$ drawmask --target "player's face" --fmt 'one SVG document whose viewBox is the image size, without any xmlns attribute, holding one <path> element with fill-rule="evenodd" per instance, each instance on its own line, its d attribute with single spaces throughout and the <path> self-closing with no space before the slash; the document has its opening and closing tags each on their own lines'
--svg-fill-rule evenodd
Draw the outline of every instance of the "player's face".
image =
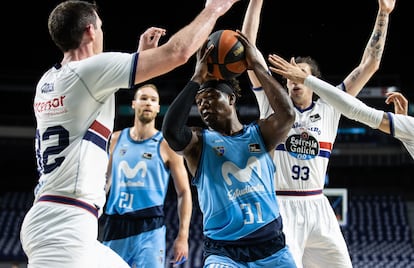
<svg viewBox="0 0 414 268">
<path fill-rule="evenodd" d="M 287 86 L 289 94 L 292 100 L 295 105 L 301 108 L 306 108 L 311 104 L 312 100 L 313 91 L 309 88 L 307 87 L 303 84 L 299 84 L 287 79 Z M 298 63 L 297 65 L 304 71 L 308 74 L 311 74 L 311 70 L 309 65 L 306 63 Z"/>
<path fill-rule="evenodd" d="M 212 129 L 220 131 L 221 129 L 221 125 L 225 120 L 231 113 L 231 109 L 229 103 L 229 98 L 227 94 L 215 89 L 209 88 L 211 89 L 206 89 L 198 93 L 195 98 L 195 101 L 200 115 L 205 124 Z"/>
<path fill-rule="evenodd" d="M 136 95 L 135 99 L 132 103 L 132 107 L 135 111 L 135 115 L 141 122 L 146 123 L 153 121 L 156 117 L 160 109 L 159 100 L 159 96 L 156 90 L 150 87 L 146 87 L 139 90 Z"/>
</svg>

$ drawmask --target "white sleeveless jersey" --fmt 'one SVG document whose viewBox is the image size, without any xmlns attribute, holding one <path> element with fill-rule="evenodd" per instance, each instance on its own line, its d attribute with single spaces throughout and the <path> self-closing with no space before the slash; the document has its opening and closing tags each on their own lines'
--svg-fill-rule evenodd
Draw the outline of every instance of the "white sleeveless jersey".
<svg viewBox="0 0 414 268">
<path fill-rule="evenodd" d="M 403 144 L 413 159 L 414 159 L 414 117 L 397 114 L 391 113 L 387 113 L 390 120 L 390 131 L 391 135 L 400 140 Z"/>
<path fill-rule="evenodd" d="M 63 66 L 57 65 L 46 72 L 37 84 L 34 102 L 34 111 L 37 124 L 35 146 L 38 169 L 40 178 L 35 191 L 35 201 L 43 194 L 59 195 L 79 199 L 99 208 L 103 207 L 105 200 L 105 175 L 108 161 L 107 144 L 113 129 L 115 110 L 115 102 L 114 93 L 120 88 L 128 88 L 132 86 L 134 69 L 137 61 L 137 54 L 117 53 L 103 53 L 80 61 L 71 62 Z"/>
<path fill-rule="evenodd" d="M 308 109 L 301 111 L 295 107 L 296 116 L 294 123 L 285 141 L 277 146 L 274 157 L 274 161 L 276 165 L 277 169 L 275 177 L 276 190 L 305 191 L 309 191 L 323 189 L 324 187 L 327 168 L 334 142 L 337 134 L 338 126 L 341 114 L 336 111 L 332 106 L 320 99 L 310 105 Z"/>
<path fill-rule="evenodd" d="M 276 166 L 275 181 L 275 186 L 278 191 L 288 190 L 289 191 L 305 191 L 320 190 L 324 188 L 326 173 L 329 160 L 333 146 L 336 137 L 341 114 L 337 111 L 329 104 L 321 99 L 319 99 L 308 108 L 304 110 L 295 109 L 295 121 L 284 142 L 277 146 L 274 156 L 274 161 Z M 260 88 L 254 90 L 261 113 L 260 117 L 264 118 L 273 112 L 269 105 L 267 98 L 263 90 Z"/>
</svg>

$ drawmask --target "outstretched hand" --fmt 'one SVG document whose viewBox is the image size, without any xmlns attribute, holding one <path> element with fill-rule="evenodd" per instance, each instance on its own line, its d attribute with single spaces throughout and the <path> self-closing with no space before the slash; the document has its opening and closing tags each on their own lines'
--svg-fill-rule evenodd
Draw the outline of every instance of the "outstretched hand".
<svg viewBox="0 0 414 268">
<path fill-rule="evenodd" d="M 138 47 L 138 52 L 148 49 L 158 47 L 158 45 L 160 38 L 166 34 L 166 30 L 162 28 L 154 27 L 150 27 L 142 34 L 140 36 Z"/>
<path fill-rule="evenodd" d="M 291 80 L 293 82 L 302 84 L 308 75 L 308 74 L 297 65 L 293 57 L 291 59 L 290 63 L 285 60 L 281 57 L 275 54 L 270 54 L 272 55 L 269 55 L 268 59 L 271 64 L 272 65 L 268 68 L 273 72 L 278 74 L 281 75 L 287 79 Z"/>
<path fill-rule="evenodd" d="M 394 110 L 395 114 L 399 114 L 406 115 L 408 114 L 408 100 L 399 92 L 390 92 L 386 93 L 386 95 L 387 97 L 385 101 L 386 104 L 390 104 L 393 103 L 394 105 Z"/>
</svg>

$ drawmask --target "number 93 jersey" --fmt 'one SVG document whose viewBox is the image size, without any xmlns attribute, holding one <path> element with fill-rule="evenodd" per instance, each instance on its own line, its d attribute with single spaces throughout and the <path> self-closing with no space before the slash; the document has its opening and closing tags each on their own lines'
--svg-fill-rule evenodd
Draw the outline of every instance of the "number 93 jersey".
<svg viewBox="0 0 414 268">
<path fill-rule="evenodd" d="M 324 188 L 325 179 L 328 163 L 337 133 L 340 118 L 341 114 L 335 110 L 332 106 L 320 99 L 310 105 L 309 109 L 303 110 L 295 109 L 296 115 L 294 124 L 289 132 L 285 141 L 277 146 L 274 157 L 274 160 L 277 170 L 275 177 L 275 186 L 278 191 L 288 190 L 291 191 L 306 191 Z"/>
</svg>

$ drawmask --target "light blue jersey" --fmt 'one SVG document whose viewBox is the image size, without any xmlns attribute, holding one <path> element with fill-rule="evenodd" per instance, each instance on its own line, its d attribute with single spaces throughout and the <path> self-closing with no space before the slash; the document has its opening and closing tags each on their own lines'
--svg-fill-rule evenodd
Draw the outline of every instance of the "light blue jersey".
<svg viewBox="0 0 414 268">
<path fill-rule="evenodd" d="M 203 214 L 204 228 L 204 233 L 208 238 L 216 240 L 236 241 L 247 237 L 251 234 L 276 220 L 279 216 L 279 210 L 277 204 L 273 179 L 275 171 L 275 166 L 272 159 L 266 150 L 259 128 L 255 123 L 244 127 L 243 132 L 233 136 L 224 136 L 215 131 L 203 130 L 203 148 L 197 173 L 193 182 L 197 187 L 200 207 Z M 268 237 L 269 233 L 255 233 L 255 238 L 261 240 Z"/>
<path fill-rule="evenodd" d="M 160 145 L 163 138 L 162 133 L 158 132 L 150 138 L 143 141 L 135 141 L 130 136 L 128 128 L 122 130 L 112 155 L 112 182 L 106 206 L 102 242 L 117 252 L 130 266 L 139 267 L 164 268 L 166 252 L 166 229 L 164 220 L 164 203 L 169 184 L 170 170 L 165 165 L 160 153 Z"/>
<path fill-rule="evenodd" d="M 285 244 L 285 239 L 282 229 L 282 223 L 277 202 L 273 178 L 276 170 L 274 163 L 264 144 L 259 127 L 255 122 L 243 127 L 242 133 L 231 136 L 224 136 L 214 131 L 203 129 L 203 147 L 196 175 L 193 182 L 197 189 L 200 208 L 203 214 L 205 267 L 280 267 L 289 268 L 296 267 L 292 256 Z"/>
<path fill-rule="evenodd" d="M 114 149 L 112 167 L 112 183 L 106 206 L 106 215 L 133 213 L 139 214 L 143 217 L 163 216 L 163 206 L 168 187 L 168 182 L 170 175 L 170 171 L 165 165 L 160 154 L 160 143 L 163 138 L 161 132 L 159 132 L 149 139 L 142 141 L 135 141 L 129 135 L 129 128 L 125 128 L 122 132 Z"/>
</svg>

